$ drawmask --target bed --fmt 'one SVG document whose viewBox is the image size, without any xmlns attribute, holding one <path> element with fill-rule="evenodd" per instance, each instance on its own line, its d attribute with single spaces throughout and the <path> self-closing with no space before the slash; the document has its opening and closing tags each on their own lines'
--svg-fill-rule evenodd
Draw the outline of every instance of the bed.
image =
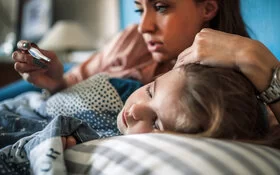
<svg viewBox="0 0 280 175">
<path fill-rule="evenodd" d="M 71 174 L 127 174 L 136 175 L 159 174 L 170 174 L 174 175 L 185 174 L 242 174 L 246 175 L 253 174 L 280 174 L 280 151 L 263 146 L 234 142 L 224 141 L 206 138 L 193 138 L 168 134 L 141 134 L 137 135 L 132 135 L 122 136 L 101 140 L 91 141 L 74 147 L 65 151 L 65 161 L 67 172 Z"/>
<path fill-rule="evenodd" d="M 47 129 L 51 128 L 53 132 L 38 132 L 31 135 L 21 127 L 16 133 L 17 136 L 26 136 L 11 146 L 3 148 L 0 152 L 0 174 L 62 174 L 74 174 L 119 175 L 162 175 L 215 174 L 262 175 L 276 175 L 280 174 L 280 150 L 258 145 L 242 143 L 234 141 L 225 141 L 216 139 L 204 138 L 193 138 L 181 135 L 165 134 L 144 134 L 121 136 L 117 136 L 95 140 L 90 140 L 95 138 L 93 130 L 86 130 L 91 137 L 86 138 L 84 142 L 64 151 L 61 145 L 61 140 L 60 136 L 70 134 L 75 130 L 79 130 L 85 131 L 84 123 L 78 120 L 71 118 L 57 117 L 57 125 L 53 125 Z M 248 8 L 244 5 L 244 16 L 251 29 L 258 28 L 260 24 L 255 22 L 256 19 L 264 19 L 263 29 L 267 30 L 267 25 L 276 27 L 274 18 L 268 19 L 263 15 L 274 16 L 274 11 L 269 11 L 273 13 L 266 13 L 268 8 L 263 8 L 271 5 L 271 3 L 260 2 L 260 8 L 251 8 L 250 2 L 253 2 L 255 7 L 255 1 L 245 1 L 243 3 L 249 3 Z M 0 88 L 0 100 L 8 99 L 24 92 L 34 90 L 39 91 L 41 90 L 23 81 L 19 81 L 6 87 Z M 275 39 L 275 32 L 266 32 L 260 31 L 254 31 L 254 38 L 264 42 L 274 53 L 279 58 L 279 49 L 272 46 L 278 46 Z M 28 120 L 30 127 L 35 127 L 44 128 L 48 123 L 47 118 L 36 123 L 36 115 L 31 122 Z M 72 123 L 66 133 L 61 133 L 59 129 L 60 123 L 65 123 L 65 121 Z M 33 116 L 30 112 L 33 109 L 26 109 L 24 113 Z M 19 122 L 17 115 L 11 117 L 14 121 Z M 66 65 L 64 70 L 68 70 L 72 65 Z M 41 98 L 36 95 L 35 99 L 41 101 Z M 259 14 L 258 18 L 252 12 Z M 32 105 L 38 105 L 37 101 Z M 260 10 L 265 12 L 260 14 Z M 0 137 L 3 138 L 1 131 Z M 274 27 L 275 31 L 279 29 Z M 271 37 L 266 36 L 269 33 Z M 17 137 L 13 138 L 17 141 Z"/>
<path fill-rule="evenodd" d="M 140 175 L 165 174 L 169 175 L 206 174 L 215 174 L 262 175 L 276 175 L 280 173 L 280 151 L 264 146 L 243 143 L 232 141 L 225 141 L 207 138 L 194 138 L 169 134 L 143 134 L 119 136 L 103 139 L 88 141 L 65 150 L 61 151 L 53 145 L 46 149 L 46 142 L 42 142 L 29 153 L 30 162 L 24 162 L 13 166 L 1 163 L 1 170 L 0 174 L 69 174 L 84 174 L 109 175 L 113 174 L 130 175 Z M 53 143 L 58 143 L 60 138 L 53 138 Z M 27 163 L 31 168 L 25 169 Z"/>
<path fill-rule="evenodd" d="M 105 93 L 100 93 L 93 88 L 93 92 L 88 92 L 89 89 L 97 84 L 101 86 L 107 82 L 102 80 L 109 78 L 106 75 L 100 74 L 60 92 L 52 96 L 46 101 L 44 94 L 37 92 L 30 92 L 18 96 L 16 100 L 6 101 L 0 104 L 1 128 L 0 127 L 1 141 L 1 145 L 14 139 L 15 143 L 0 149 L 0 174 L 98 174 L 102 175 L 111 174 L 132 175 L 169 174 L 175 175 L 184 174 L 263 174 L 267 175 L 280 174 L 280 151 L 264 146 L 242 143 L 235 141 L 224 141 L 216 139 L 204 138 L 194 138 L 181 135 L 153 133 L 110 137 L 110 132 L 106 134 L 106 138 L 101 137 L 97 129 L 90 126 L 90 122 L 78 117 L 86 111 L 91 114 L 96 111 L 98 105 L 94 107 L 90 105 L 83 104 L 83 108 L 79 110 L 73 110 L 72 105 L 67 106 L 65 102 L 70 101 L 76 102 L 84 100 L 78 95 L 82 92 L 87 92 L 93 96 L 89 98 L 97 98 Z M 78 138 L 81 143 L 69 149 L 63 150 L 61 140 L 61 136 L 74 135 Z M 42 114 L 38 115 L 41 108 L 41 104 L 53 102 L 55 107 L 50 107 L 51 113 L 56 114 L 56 117 L 49 118 Z M 27 133 L 32 129 L 41 131 Z M 122 103 L 120 98 L 114 104 Z M 18 113 L 11 113 L 14 109 Z M 70 97 L 66 94 L 71 93 Z M 43 110 L 44 113 L 49 110 Z"/>
</svg>

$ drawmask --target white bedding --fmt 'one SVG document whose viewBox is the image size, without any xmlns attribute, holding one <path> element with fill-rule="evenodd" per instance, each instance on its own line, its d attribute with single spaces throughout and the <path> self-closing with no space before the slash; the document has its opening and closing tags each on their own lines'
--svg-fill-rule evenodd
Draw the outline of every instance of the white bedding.
<svg viewBox="0 0 280 175">
<path fill-rule="evenodd" d="M 141 134 L 137 135 L 118 136 L 110 138 L 83 143 L 65 151 L 65 161 L 68 173 L 73 174 L 104 174 L 129 175 L 166 174 L 170 175 L 189 174 L 242 174 L 246 175 L 253 174 L 263 174 L 267 175 L 280 174 L 280 151 L 275 149 L 270 148 L 263 146 L 233 142 L 224 141 L 206 138 L 191 138 L 166 134 Z"/>
</svg>

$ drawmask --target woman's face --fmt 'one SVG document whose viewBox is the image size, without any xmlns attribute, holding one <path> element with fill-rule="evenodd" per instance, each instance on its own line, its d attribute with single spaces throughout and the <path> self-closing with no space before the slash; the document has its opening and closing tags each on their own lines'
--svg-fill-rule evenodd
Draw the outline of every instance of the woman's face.
<svg viewBox="0 0 280 175">
<path fill-rule="evenodd" d="M 195 36 L 201 29 L 205 22 L 203 16 L 204 12 L 204 3 L 197 3 L 193 0 L 135 0 L 136 8 L 136 12 L 139 12 L 141 14 L 141 18 L 138 30 L 142 34 L 150 52 L 152 53 L 154 59 L 158 61 L 162 61 L 172 59 L 176 59 L 180 52 L 181 52 L 192 44 Z"/>
<path fill-rule="evenodd" d="M 176 127 L 176 123 L 180 115 L 180 121 L 185 120 L 185 113 L 181 105 L 180 100 L 180 95 L 182 90 L 184 86 L 184 80 L 185 76 L 180 69 L 174 69 L 165 74 L 158 78 L 153 82 L 142 87 L 134 92 L 127 100 L 122 110 L 119 114 L 117 120 L 118 128 L 122 134 L 129 134 L 144 133 L 162 131 L 175 131 Z"/>
</svg>

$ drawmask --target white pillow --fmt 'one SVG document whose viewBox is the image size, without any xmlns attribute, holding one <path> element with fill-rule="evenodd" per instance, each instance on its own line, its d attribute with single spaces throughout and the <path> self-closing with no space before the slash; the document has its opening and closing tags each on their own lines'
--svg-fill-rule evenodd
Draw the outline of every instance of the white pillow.
<svg viewBox="0 0 280 175">
<path fill-rule="evenodd" d="M 162 175 L 166 174 L 170 175 L 189 174 L 265 174 L 280 174 L 280 151 L 268 147 L 237 142 L 223 141 L 215 139 L 203 138 L 192 138 L 168 134 L 139 134 L 135 135 L 118 136 L 100 140 L 95 140 L 78 145 L 65 151 L 65 160 L 68 172 L 74 174 L 95 174 L 138 175 L 157 174 Z"/>
</svg>

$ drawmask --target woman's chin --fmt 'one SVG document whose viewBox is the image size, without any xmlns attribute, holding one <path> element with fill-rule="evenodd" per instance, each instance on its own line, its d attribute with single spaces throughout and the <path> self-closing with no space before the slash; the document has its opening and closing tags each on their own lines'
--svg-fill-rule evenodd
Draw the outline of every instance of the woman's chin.
<svg viewBox="0 0 280 175">
<path fill-rule="evenodd" d="M 160 63 L 161 62 L 163 62 L 169 59 L 168 55 L 166 54 L 164 54 L 160 52 L 153 52 L 153 54 L 152 52 L 153 60 Z"/>
</svg>

